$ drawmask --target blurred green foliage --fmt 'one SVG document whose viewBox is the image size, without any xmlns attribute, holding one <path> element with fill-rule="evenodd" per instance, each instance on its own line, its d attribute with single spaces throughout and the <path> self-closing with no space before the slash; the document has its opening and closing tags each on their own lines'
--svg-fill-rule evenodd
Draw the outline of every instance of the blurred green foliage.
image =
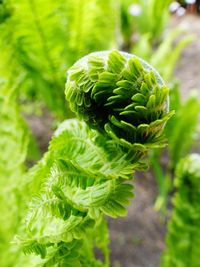
<svg viewBox="0 0 200 267">
<path fill-rule="evenodd" d="M 148 59 L 151 64 L 157 69 L 158 69 L 160 73 L 166 82 L 169 82 L 173 80 L 173 76 L 175 68 L 182 52 L 184 48 L 194 40 L 195 36 L 191 34 L 185 34 L 186 32 L 184 30 L 177 28 L 167 33 L 164 41 L 159 44 L 155 49 L 150 42 L 150 37 L 148 33 L 143 35 L 135 45 L 131 51 L 141 57 L 147 60 Z M 172 52 L 173 49 L 173 54 Z"/>
<path fill-rule="evenodd" d="M 41 101 L 52 111 L 56 114 L 58 118 L 63 119 L 67 114 L 67 109 L 64 94 L 65 73 L 68 67 L 80 57 L 92 51 L 108 49 L 112 48 L 116 43 L 116 31 L 119 18 L 117 9 L 117 5 L 114 0 L 103 1 L 99 0 L 69 0 L 65 1 L 41 0 L 25 0 L 17 1 L 10 0 L 6 1 L 12 9 L 12 13 L 8 19 L 3 22 L 0 26 L 1 37 L 0 42 L 0 76 L 5 77 L 8 81 L 10 86 L 14 85 L 18 77 L 23 77 L 19 89 L 20 98 L 24 101 L 37 100 Z"/>
<path fill-rule="evenodd" d="M 176 114 L 172 119 L 167 125 L 165 130 L 168 141 L 169 157 L 170 162 L 169 162 L 171 169 L 175 169 L 178 163 L 181 158 L 186 156 L 191 150 L 192 146 L 194 146 L 195 141 L 198 142 L 196 139 L 197 135 L 197 130 L 198 122 L 200 111 L 200 103 L 198 99 L 198 92 L 193 91 L 183 103 L 180 98 L 178 86 L 174 86 L 170 93 L 170 100 L 171 98 L 170 107 L 172 110 L 176 109 Z"/>
<path fill-rule="evenodd" d="M 134 41 L 131 36 L 135 33 L 139 36 L 136 37 L 139 39 L 144 35 L 148 34 L 149 41 L 152 46 L 156 44 L 161 41 L 163 32 L 167 24 L 169 16 L 169 5 L 172 0 L 158 0 L 160 1 L 152 0 L 121 0 L 121 16 L 122 34 L 124 38 L 124 44 L 128 43 L 129 49 L 133 45 Z"/>
<path fill-rule="evenodd" d="M 141 8 L 141 15 L 133 17 L 133 23 L 137 26 L 135 26 L 138 33 L 141 35 L 148 33 L 150 34 L 150 39 L 152 44 L 155 44 L 161 37 L 169 18 L 169 5 L 171 1 L 172 0 L 147 0 L 149 1 L 143 0 L 139 0 L 135 1 L 132 1 L 139 4 Z"/>
<path fill-rule="evenodd" d="M 15 89 L 9 90 L 1 83 L 0 90 L 0 166 L 0 204 L 1 208 L 0 225 L 0 265 L 4 267 L 7 266 L 12 266 L 18 256 L 17 249 L 12 247 L 11 242 L 21 220 L 21 216 L 24 205 L 23 201 L 22 192 L 20 187 L 22 183 L 22 177 L 26 169 L 24 163 L 26 158 L 28 146 L 30 138 L 30 132 L 21 116 L 19 112 L 19 108 L 16 102 Z"/>
<path fill-rule="evenodd" d="M 11 16 L 12 12 L 11 8 L 9 7 L 8 2 L 7 0 L 0 0 L 0 24 L 3 23 Z"/>
<path fill-rule="evenodd" d="M 165 150 L 155 151 L 152 155 L 151 161 L 153 170 L 159 187 L 159 195 L 156 201 L 155 205 L 157 210 L 162 210 L 166 213 L 167 204 L 168 200 L 169 192 L 173 190 L 172 179 L 176 168 L 179 161 L 189 153 L 191 153 L 193 149 L 198 147 L 198 139 L 199 133 L 198 124 L 200 112 L 200 105 L 199 96 L 198 92 L 194 90 L 188 97 L 185 101 L 182 101 L 181 98 L 179 85 L 176 82 L 170 90 L 170 110 L 175 110 L 176 112 L 172 118 L 167 124 L 165 128 L 165 135 L 168 141 L 167 152 L 165 148 Z M 165 169 L 163 169 L 162 161 L 164 155 L 166 162 Z"/>
<path fill-rule="evenodd" d="M 172 217 L 168 225 L 168 231 L 166 239 L 167 246 L 163 254 L 161 266 L 164 267 L 189 267 L 187 266 L 195 267 L 199 267 L 200 243 L 200 173 L 200 156 L 197 154 L 192 154 L 181 160 L 177 167 L 176 174 L 175 182 L 175 186 L 177 191 L 173 199 L 173 203 L 174 207 Z"/>
</svg>

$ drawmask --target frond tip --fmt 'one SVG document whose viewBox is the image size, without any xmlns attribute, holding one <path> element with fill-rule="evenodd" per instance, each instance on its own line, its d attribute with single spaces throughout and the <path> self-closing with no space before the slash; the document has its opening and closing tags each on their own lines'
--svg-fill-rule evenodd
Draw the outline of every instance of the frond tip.
<svg viewBox="0 0 200 267">
<path fill-rule="evenodd" d="M 78 61 L 68 70 L 66 88 L 65 92 L 67 100 L 70 102 L 71 108 L 79 117 L 83 119 L 93 128 L 95 128 L 102 132 L 106 132 L 110 137 L 121 140 L 125 146 L 131 147 L 133 143 L 148 144 L 160 143 L 164 124 L 172 114 L 168 112 L 168 89 L 164 84 L 158 72 L 141 59 L 133 55 L 127 53 L 115 51 L 104 52 L 98 52 L 89 54 Z"/>
</svg>

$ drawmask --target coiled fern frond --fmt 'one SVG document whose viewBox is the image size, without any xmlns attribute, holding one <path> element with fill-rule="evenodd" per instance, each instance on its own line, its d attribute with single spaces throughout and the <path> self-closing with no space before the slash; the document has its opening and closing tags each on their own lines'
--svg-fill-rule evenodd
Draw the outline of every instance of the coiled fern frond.
<svg viewBox="0 0 200 267">
<path fill-rule="evenodd" d="M 104 217 L 107 215 L 115 218 L 126 215 L 126 207 L 133 196 L 131 181 L 135 169 L 145 169 L 146 165 L 141 161 L 150 147 L 163 145 L 163 128 L 165 123 L 171 115 L 168 111 L 168 90 L 157 72 L 146 63 L 132 55 L 116 51 L 91 54 L 78 61 L 68 72 L 66 88 L 66 95 L 71 105 L 72 110 L 76 112 L 79 118 L 84 119 L 86 122 L 75 119 L 66 121 L 58 128 L 49 146 L 49 150 L 40 163 L 34 167 L 29 176 L 27 190 L 35 196 L 29 206 L 26 221 L 26 233 L 22 231 L 21 236 L 19 240 L 25 252 L 30 253 L 34 252 L 42 257 L 41 266 L 68 266 L 72 267 L 83 266 L 109 266 L 108 235 Z M 101 260 L 96 259 L 94 252 L 94 247 L 98 248 L 104 253 Z"/>
<path fill-rule="evenodd" d="M 167 244 L 167 247 L 162 259 L 161 267 L 187 267 L 189 266 L 194 267 L 198 267 L 200 263 L 199 261 L 200 249 L 200 204 L 200 156 L 197 154 L 193 154 L 181 160 L 177 168 L 176 175 L 175 184 L 177 191 L 173 201 L 174 205 L 174 209 L 171 220 L 168 227 L 168 232 L 166 240 Z"/>
<path fill-rule="evenodd" d="M 91 127 L 105 132 L 111 137 L 115 139 L 119 139 L 122 144 L 130 149 L 134 143 L 141 145 L 151 146 L 162 143 L 162 136 L 163 126 L 171 114 L 167 113 L 168 105 L 168 89 L 164 84 L 160 76 L 152 67 L 142 60 L 132 55 L 122 52 L 114 51 L 112 52 L 103 52 L 93 53 L 79 60 L 68 72 L 68 80 L 66 86 L 66 97 L 70 102 L 71 108 L 80 118 L 85 120 Z"/>
</svg>

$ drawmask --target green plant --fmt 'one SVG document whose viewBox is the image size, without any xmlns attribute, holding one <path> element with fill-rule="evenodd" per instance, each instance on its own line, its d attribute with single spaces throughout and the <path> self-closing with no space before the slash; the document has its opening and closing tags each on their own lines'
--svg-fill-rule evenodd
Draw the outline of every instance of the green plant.
<svg viewBox="0 0 200 267">
<path fill-rule="evenodd" d="M 13 266 L 19 255 L 19 253 L 12 247 L 11 242 L 18 226 L 21 220 L 24 205 L 22 196 L 24 193 L 21 187 L 22 177 L 26 170 L 25 164 L 24 163 L 26 158 L 28 147 L 30 140 L 30 133 L 19 111 L 19 108 L 16 101 L 15 88 L 10 89 L 4 84 L 0 84 L 0 150 L 0 204 L 1 208 L 0 225 L 0 265 L 5 267 Z"/>
<path fill-rule="evenodd" d="M 3 23 L 11 16 L 12 12 L 11 8 L 9 7 L 8 2 L 7 0 L 0 0 L 0 24 Z"/>
<path fill-rule="evenodd" d="M 83 121 L 75 119 L 66 121 L 59 127 L 51 141 L 48 151 L 44 157 L 30 172 L 24 184 L 27 194 L 34 196 L 27 209 L 26 224 L 26 231 L 22 227 L 18 232 L 18 241 L 26 254 L 33 253 L 40 255 L 42 259 L 36 256 L 35 261 L 39 261 L 41 266 L 109 266 L 108 235 L 105 220 L 105 215 L 113 217 L 126 216 L 126 207 L 133 195 L 131 181 L 135 169 L 145 170 L 146 164 L 142 160 L 150 148 L 159 147 L 164 145 L 163 129 L 166 122 L 171 116 L 173 112 L 168 113 L 168 89 L 157 72 L 147 63 L 132 55 L 116 51 L 93 53 L 79 60 L 69 69 L 66 87 L 66 95 L 72 109 Z M 99 248 L 103 254 L 103 259 L 96 259 L 94 252 L 94 247 Z M 33 260 L 31 266 L 35 266 Z"/>
<path fill-rule="evenodd" d="M 162 37 L 163 32 L 167 24 L 169 15 L 169 5 L 172 0 L 158 0 L 160 1 L 152 0 L 132 0 L 134 1 L 128 0 L 121 0 L 121 28 L 124 45 L 122 46 L 130 51 L 130 48 L 135 45 L 136 42 L 133 41 L 133 35 L 138 35 L 139 41 L 144 35 L 148 34 L 148 41 L 152 48 L 159 43 Z"/>
<path fill-rule="evenodd" d="M 162 259 L 161 267 L 180 267 L 178 266 L 187 267 L 189 266 L 194 267 L 199 267 L 200 241 L 200 233 L 199 231 L 200 225 L 200 156 L 197 154 L 193 154 L 181 160 L 178 165 L 176 173 L 175 184 L 177 191 L 174 198 L 173 202 L 174 206 L 173 214 L 168 226 L 168 231 L 166 239 L 167 246 Z"/>
<path fill-rule="evenodd" d="M 173 89 L 170 92 L 170 98 L 171 100 L 170 105 L 170 109 L 172 110 L 176 109 L 176 113 L 165 129 L 166 135 L 168 139 L 169 147 L 168 145 L 170 159 L 169 163 L 171 169 L 175 169 L 177 165 L 181 158 L 187 155 L 191 150 L 195 142 L 195 138 L 196 138 L 195 134 L 197 131 L 198 122 L 200 109 L 200 103 L 198 99 L 198 92 L 194 90 L 189 95 L 187 99 L 182 103 L 180 97 L 179 87 L 175 85 Z"/>
<path fill-rule="evenodd" d="M 149 33 L 151 34 L 151 39 L 152 43 L 159 40 L 162 33 L 167 23 L 169 15 L 169 5 L 171 1 L 172 0 L 158 0 L 160 1 L 154 0 L 147 0 L 149 1 L 143 0 L 139 0 L 135 1 L 138 2 L 141 6 L 141 13 L 138 17 L 134 17 L 134 22 L 136 23 L 137 29 L 140 34 Z"/>
<path fill-rule="evenodd" d="M 198 99 L 198 95 L 196 91 L 191 92 L 187 99 L 183 103 L 181 100 L 179 85 L 177 83 L 173 85 L 170 91 L 170 110 L 176 110 L 176 113 L 166 126 L 164 131 L 168 141 L 168 145 L 167 150 L 157 150 L 152 153 L 151 160 L 151 164 L 158 186 L 159 190 L 159 194 L 155 204 L 156 210 L 162 210 L 165 214 L 168 200 L 169 193 L 173 188 L 172 178 L 175 170 L 180 159 L 186 156 L 195 147 L 197 131 L 200 108 L 200 103 Z M 164 154 L 166 158 L 166 154 L 168 155 L 169 159 L 163 170 L 161 162 Z"/>
<path fill-rule="evenodd" d="M 161 43 L 156 52 L 152 54 L 151 60 L 151 64 L 161 72 L 164 78 L 168 81 L 172 78 L 175 67 L 177 63 L 184 48 L 194 40 L 194 35 L 190 34 L 182 35 L 185 34 L 185 31 L 177 28 L 168 33 L 166 37 L 162 43 Z M 170 52 L 173 50 L 173 53 Z"/>
<path fill-rule="evenodd" d="M 132 36 L 135 30 L 132 17 L 130 14 L 129 9 L 130 6 L 132 1 L 130 0 L 121 0 L 120 3 L 120 30 L 122 39 L 121 42 L 122 43 L 121 45 L 124 51 L 129 51 L 131 46 L 132 46 Z"/>
<path fill-rule="evenodd" d="M 142 34 L 138 42 L 133 46 L 132 52 L 145 59 L 146 60 L 148 59 L 151 64 L 157 69 L 158 69 L 161 74 L 166 81 L 170 81 L 173 77 L 174 70 L 176 66 L 182 52 L 184 48 L 194 40 L 194 36 L 190 34 L 182 35 L 185 31 L 181 29 L 174 29 L 167 34 L 162 41 L 156 48 L 152 46 L 150 37 L 150 33 Z M 173 53 L 171 52 L 173 49 Z"/>
<path fill-rule="evenodd" d="M 69 0 L 65 1 L 41 0 L 20 0 L 22 1 L 6 0 L 12 9 L 10 17 L 0 24 L 0 75 L 9 81 L 9 87 L 12 87 L 18 77 L 24 77 L 18 88 L 20 98 L 24 104 L 30 105 L 30 101 L 39 101 L 49 108 L 60 119 L 66 118 L 67 111 L 70 116 L 69 111 L 64 100 L 64 90 L 63 86 L 65 79 L 65 70 L 75 62 L 80 57 L 90 52 L 100 49 L 110 49 L 116 44 L 116 28 L 118 24 L 118 7 L 114 0 L 103 1 L 99 0 Z M 102 31 L 104 35 L 102 39 Z"/>
<path fill-rule="evenodd" d="M 131 1 L 127 0 L 121 2 L 121 29 L 123 41 L 122 46 L 123 50 L 133 53 L 149 62 L 157 69 L 158 69 L 162 76 L 167 81 L 171 81 L 176 65 L 184 48 L 193 41 L 195 36 L 191 34 L 186 34 L 186 31 L 182 28 L 176 28 L 167 33 L 164 31 L 168 20 L 168 8 L 170 1 L 139 1 Z M 140 9 L 138 16 L 131 16 L 131 9 L 136 7 Z M 161 11 L 163 8 L 164 12 Z"/>
</svg>

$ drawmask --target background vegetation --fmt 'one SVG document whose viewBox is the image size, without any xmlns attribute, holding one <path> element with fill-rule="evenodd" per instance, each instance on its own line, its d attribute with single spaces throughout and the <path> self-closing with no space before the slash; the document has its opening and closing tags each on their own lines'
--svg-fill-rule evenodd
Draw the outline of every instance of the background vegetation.
<svg viewBox="0 0 200 267">
<path fill-rule="evenodd" d="M 174 173 L 181 159 L 194 150 L 199 153 L 199 130 L 198 126 L 200 109 L 198 91 L 189 93 L 183 100 L 179 83 L 174 74 L 174 70 L 184 48 L 195 40 L 195 36 L 179 28 L 169 30 L 168 25 L 170 21 L 169 6 L 172 1 L 116 0 L 68 0 L 64 1 L 58 0 L 22 0 L 18 1 L 10 0 L 0 0 L 0 152 L 0 204 L 1 208 L 0 227 L 0 265 L 4 267 L 9 266 L 28 266 L 26 262 L 19 261 L 21 255 L 11 242 L 14 236 L 23 216 L 22 211 L 34 192 L 29 191 L 24 183 L 29 176 L 27 172 L 42 156 L 49 140 L 46 138 L 44 146 L 31 129 L 29 117 L 35 118 L 40 117 L 43 123 L 50 117 L 51 133 L 62 120 L 75 116 L 68 107 L 64 94 L 64 87 L 67 69 L 79 58 L 94 51 L 117 49 L 137 54 L 153 65 L 161 74 L 170 88 L 170 110 L 175 110 L 176 114 L 166 126 L 165 134 L 168 140 L 168 147 L 163 149 L 157 149 L 150 154 L 150 166 L 156 180 L 158 192 L 155 202 L 155 207 L 164 220 L 169 218 L 171 213 L 170 203 L 174 190 Z M 176 209 L 180 201 L 175 200 Z M 200 177 L 199 169 L 196 177 Z M 184 197 L 182 201 L 190 201 Z M 192 267 L 199 266 L 193 263 Z M 173 219 L 171 225 L 175 224 Z"/>
</svg>

